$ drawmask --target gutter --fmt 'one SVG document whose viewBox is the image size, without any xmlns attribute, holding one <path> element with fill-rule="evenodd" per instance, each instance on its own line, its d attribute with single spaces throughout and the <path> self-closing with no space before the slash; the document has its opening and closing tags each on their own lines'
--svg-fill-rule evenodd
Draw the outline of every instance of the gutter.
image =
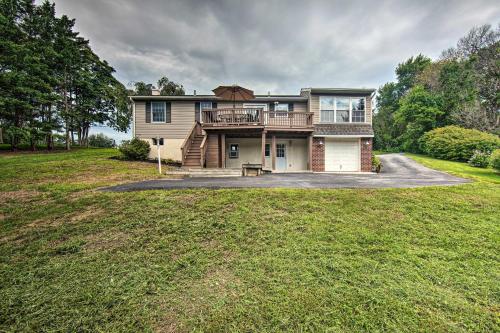
<svg viewBox="0 0 500 333">
<path fill-rule="evenodd" d="M 317 137 L 334 138 L 359 138 L 374 137 L 374 135 L 372 134 L 367 134 L 345 135 L 330 135 L 314 134 L 313 137 Z"/>
</svg>

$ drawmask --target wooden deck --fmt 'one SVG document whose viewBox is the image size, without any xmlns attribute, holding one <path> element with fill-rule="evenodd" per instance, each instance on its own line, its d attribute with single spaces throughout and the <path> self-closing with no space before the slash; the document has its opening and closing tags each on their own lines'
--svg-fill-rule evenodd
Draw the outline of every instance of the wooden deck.
<svg viewBox="0 0 500 333">
<path fill-rule="evenodd" d="M 308 129 L 313 130 L 313 113 L 307 112 L 265 111 L 261 108 L 226 108 L 222 109 L 205 109 L 202 113 L 202 127 L 207 129 L 212 128 L 224 129 L 231 128 L 266 128 L 279 130 Z"/>
</svg>

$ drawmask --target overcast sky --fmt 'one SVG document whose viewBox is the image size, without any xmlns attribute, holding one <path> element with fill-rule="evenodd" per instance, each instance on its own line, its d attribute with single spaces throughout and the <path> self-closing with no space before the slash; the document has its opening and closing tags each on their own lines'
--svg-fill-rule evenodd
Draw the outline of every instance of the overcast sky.
<svg viewBox="0 0 500 333">
<path fill-rule="evenodd" d="M 118 78 L 125 84 L 134 81 L 156 82 L 163 75 L 185 86 L 187 94 L 197 89 L 198 93 L 208 93 L 218 85 L 236 83 L 252 89 L 257 93 L 298 93 L 301 87 L 377 87 L 393 79 L 395 66 L 408 57 L 421 53 L 436 59 L 442 50 L 451 46 L 473 26 L 488 23 L 495 25 L 500 21 L 500 2 L 487 0 L 461 1 L 303 1 L 252 1 L 128 0 L 55 0 L 58 15 L 64 14 L 76 19 L 76 29 L 89 40 L 94 51 L 114 67 Z"/>
<path fill-rule="evenodd" d="M 76 19 L 76 30 L 89 40 L 94 51 L 116 69 L 116 77 L 126 85 L 136 80 L 154 84 L 162 75 L 183 85 L 189 95 L 196 89 L 198 94 L 209 93 L 219 85 L 235 83 L 251 89 L 257 93 L 298 94 L 301 87 L 360 87 L 377 88 L 384 83 L 393 80 L 395 66 L 409 57 L 421 53 L 436 59 L 443 50 L 454 45 L 471 27 L 488 23 L 495 25 L 500 21 L 500 6 L 498 0 L 440 1 L 413 0 L 403 1 L 270 1 L 248 0 L 244 1 L 140 0 L 55 0 L 57 15 L 65 14 Z M 117 133 L 108 128 L 96 127 L 92 132 L 104 132 L 118 140 L 131 136 Z"/>
</svg>

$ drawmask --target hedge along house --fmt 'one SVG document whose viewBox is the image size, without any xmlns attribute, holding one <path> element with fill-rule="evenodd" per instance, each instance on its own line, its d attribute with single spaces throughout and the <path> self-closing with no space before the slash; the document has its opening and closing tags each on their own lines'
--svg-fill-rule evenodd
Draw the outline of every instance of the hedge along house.
<svg viewBox="0 0 500 333">
<path fill-rule="evenodd" d="M 244 100 L 230 99 L 219 94 L 209 95 L 160 96 L 156 94 L 149 96 L 133 96 L 133 135 L 154 145 L 160 137 L 162 158 L 169 158 L 182 161 L 183 166 L 189 168 L 240 168 L 246 164 L 253 164 L 273 172 L 295 172 L 299 171 L 330 172 L 371 172 L 372 132 L 372 99 L 375 89 L 319 88 L 303 88 L 299 95 L 251 95 Z M 151 157 L 156 157 L 156 151 L 152 150 Z"/>
</svg>

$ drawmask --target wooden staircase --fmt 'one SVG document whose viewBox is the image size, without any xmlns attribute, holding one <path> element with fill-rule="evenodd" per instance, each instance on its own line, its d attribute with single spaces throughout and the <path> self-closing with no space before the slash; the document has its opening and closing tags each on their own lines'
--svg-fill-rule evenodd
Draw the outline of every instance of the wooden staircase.
<svg viewBox="0 0 500 333">
<path fill-rule="evenodd" d="M 207 138 L 203 133 L 200 122 L 195 122 L 195 123 L 187 138 L 185 140 L 181 148 L 182 154 L 182 166 L 185 168 L 203 168 L 205 163 L 205 158 Z"/>
<path fill-rule="evenodd" d="M 183 161 L 183 166 L 186 167 L 190 168 L 203 167 L 200 165 L 201 161 L 201 149 L 200 147 L 204 137 L 203 135 L 195 135 L 192 140 L 190 145 L 187 148 L 187 152 Z"/>
</svg>

